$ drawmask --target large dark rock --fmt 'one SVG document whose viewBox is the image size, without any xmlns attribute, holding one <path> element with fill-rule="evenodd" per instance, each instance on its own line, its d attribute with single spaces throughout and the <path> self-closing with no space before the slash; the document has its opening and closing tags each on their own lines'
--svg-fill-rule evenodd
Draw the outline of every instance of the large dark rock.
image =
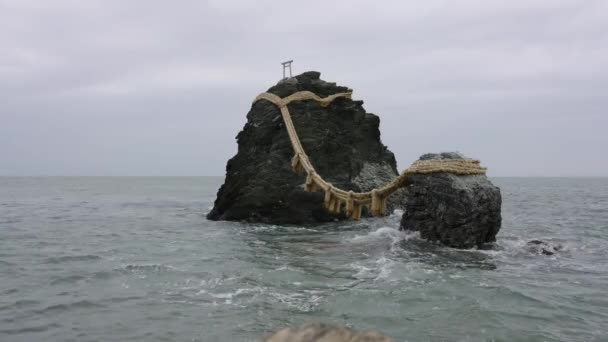
<svg viewBox="0 0 608 342">
<path fill-rule="evenodd" d="M 263 100 L 253 104 L 247 116 L 247 123 L 237 136 L 238 152 L 227 164 L 225 182 L 219 190 L 213 209 L 207 217 L 213 220 L 243 220 L 251 222 L 284 223 L 307 223 L 328 221 L 334 219 L 322 206 L 323 192 L 309 193 L 304 191 L 305 175 L 297 175 L 292 172 L 290 164 L 293 152 L 279 109 L 273 103 Z M 318 173 L 331 183 L 346 190 L 367 191 L 391 181 L 398 174 L 394 155 L 381 143 L 378 116 L 366 112 L 362 106 L 363 102 L 339 97 L 325 108 L 311 100 L 307 101 L 292 102 L 289 106 L 293 121 L 304 148 Z M 309 90 L 322 97 L 351 90 L 350 89 L 320 80 L 319 72 L 306 72 L 294 78 L 282 81 L 267 91 L 283 98 L 297 91 Z M 390 211 L 403 201 L 403 190 L 392 195 L 388 205 Z"/>
<path fill-rule="evenodd" d="M 501 198 L 500 189 L 492 184 L 485 175 L 476 175 L 464 176 L 445 173 L 419 174 L 408 176 L 410 183 L 407 189 L 408 198 L 401 224 L 401 229 L 419 231 L 422 238 L 439 242 L 450 247 L 461 248 L 469 248 L 495 241 L 495 237 L 501 226 Z M 440 154 L 426 154 L 420 157 L 421 160 L 436 159 L 464 159 L 459 153 L 442 153 Z"/>
</svg>

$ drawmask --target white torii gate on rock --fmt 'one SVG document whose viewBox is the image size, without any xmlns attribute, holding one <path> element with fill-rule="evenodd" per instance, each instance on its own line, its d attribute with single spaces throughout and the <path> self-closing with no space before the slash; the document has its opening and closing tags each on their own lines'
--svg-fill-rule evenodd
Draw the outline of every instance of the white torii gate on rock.
<svg viewBox="0 0 608 342">
<path fill-rule="evenodd" d="M 290 61 L 283 62 L 281 63 L 283 67 L 283 79 L 286 79 L 286 71 L 288 68 L 289 72 L 289 78 L 292 78 L 292 70 L 291 65 L 293 61 L 294 60 L 288 60 Z"/>
</svg>

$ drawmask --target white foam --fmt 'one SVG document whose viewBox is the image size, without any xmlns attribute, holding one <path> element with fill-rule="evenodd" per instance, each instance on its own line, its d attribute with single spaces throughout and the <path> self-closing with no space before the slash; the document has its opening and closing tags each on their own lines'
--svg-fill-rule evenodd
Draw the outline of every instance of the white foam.
<svg viewBox="0 0 608 342">
<path fill-rule="evenodd" d="M 390 275 L 392 272 L 395 263 L 394 261 L 383 256 L 376 261 L 376 264 L 380 266 L 379 267 L 380 272 L 379 273 L 374 280 L 375 281 L 382 279 L 387 279 Z"/>
<path fill-rule="evenodd" d="M 294 231 L 303 231 L 316 232 L 320 232 L 319 230 L 303 227 L 289 227 L 286 229 Z"/>
<path fill-rule="evenodd" d="M 323 297 L 319 295 L 312 295 L 308 296 L 302 293 L 294 293 L 286 294 L 275 292 L 270 293 L 271 297 L 276 298 L 275 299 L 291 308 L 304 312 L 309 312 L 313 311 L 320 303 Z"/>
<path fill-rule="evenodd" d="M 401 231 L 397 229 L 390 227 L 385 226 L 377 229 L 365 235 L 357 235 L 349 240 L 352 242 L 366 242 L 376 240 L 386 239 L 390 239 L 391 244 L 395 244 L 401 241 L 405 241 L 413 239 L 419 239 L 419 232 L 411 232 Z"/>
<path fill-rule="evenodd" d="M 402 217 L 402 216 L 404 213 L 404 211 L 400 209 L 395 209 L 392 214 L 391 216 Z"/>
<path fill-rule="evenodd" d="M 219 293 L 215 294 L 213 293 L 209 293 L 210 296 L 215 298 L 222 299 L 231 299 L 234 297 L 235 293 Z"/>
<path fill-rule="evenodd" d="M 221 299 L 225 300 L 224 304 L 233 304 L 233 301 L 240 297 L 244 295 L 259 293 L 263 293 L 265 288 L 257 287 L 251 288 L 240 288 L 233 292 L 213 293 L 205 291 L 204 289 L 198 292 L 198 294 L 207 294 L 214 298 Z"/>
<path fill-rule="evenodd" d="M 373 274 L 373 268 L 369 267 L 356 263 L 349 265 L 358 271 L 353 276 L 358 279 L 362 279 L 371 278 L 372 272 Z"/>
</svg>

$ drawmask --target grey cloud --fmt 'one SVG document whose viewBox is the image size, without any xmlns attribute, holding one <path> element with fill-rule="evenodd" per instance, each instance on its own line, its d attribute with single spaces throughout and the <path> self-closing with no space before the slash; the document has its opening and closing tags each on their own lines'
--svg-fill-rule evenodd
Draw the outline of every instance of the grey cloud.
<svg viewBox="0 0 608 342">
<path fill-rule="evenodd" d="M 252 98 L 280 78 L 280 60 L 295 58 L 294 71 L 320 70 L 324 78 L 352 87 L 356 97 L 366 100 L 366 109 L 381 116 L 383 141 L 396 153 L 401 168 L 425 152 L 455 150 L 482 159 L 495 176 L 608 176 L 608 161 L 601 157 L 608 142 L 602 128 L 607 126 L 608 52 L 608 3 L 599 0 L 517 1 L 504 2 L 431 0 L 423 2 L 316 1 L 293 3 L 266 1 L 68 1 L 0 0 L 0 156 L 0 174 L 221 175 L 226 161 L 235 151 L 234 135 L 241 129 Z"/>
</svg>

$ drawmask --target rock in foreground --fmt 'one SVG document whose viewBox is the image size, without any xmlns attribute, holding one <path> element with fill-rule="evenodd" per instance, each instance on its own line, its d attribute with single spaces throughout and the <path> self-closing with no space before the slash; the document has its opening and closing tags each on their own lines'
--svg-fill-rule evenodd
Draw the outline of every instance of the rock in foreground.
<svg viewBox="0 0 608 342">
<path fill-rule="evenodd" d="M 319 323 L 309 323 L 299 327 L 287 328 L 281 330 L 272 335 L 260 340 L 263 342 L 394 342 L 394 340 L 377 332 L 357 332 L 349 328 L 345 327 Z"/>
<path fill-rule="evenodd" d="M 276 106 L 268 101 L 263 100 L 254 103 L 247 116 L 247 122 L 243 130 L 237 135 L 238 153 L 227 163 L 225 184 L 219 189 L 213 210 L 206 216 L 212 220 L 230 220 L 284 224 L 289 223 L 297 224 L 330 221 L 335 219 L 323 208 L 324 192 L 309 193 L 304 190 L 305 175 L 293 174 L 290 162 L 293 156 L 293 150 L 279 110 Z M 312 100 L 292 102 L 288 107 L 302 144 L 317 172 L 326 180 L 343 189 L 357 192 L 368 191 L 389 182 L 398 175 L 394 155 L 381 143 L 378 116 L 366 112 L 362 106 L 363 102 L 340 97 L 326 107 Z M 320 80 L 318 72 L 307 72 L 293 78 L 280 82 L 267 91 L 283 98 L 299 91 L 310 91 L 321 97 L 350 91 L 350 89 Z M 396 202 L 402 202 L 404 190 L 400 190 L 389 198 L 388 209 L 393 210 Z"/>
<path fill-rule="evenodd" d="M 408 177 L 410 184 L 407 189 L 407 202 L 401 224 L 401 230 L 419 231 L 422 238 L 432 241 L 437 241 L 447 246 L 458 248 L 471 248 L 495 241 L 495 237 L 501 226 L 501 198 L 500 189 L 492 184 L 485 175 L 470 175 L 464 176 L 445 173 L 434 174 L 414 174 Z M 434 159 L 465 159 L 462 155 L 455 153 L 443 153 L 439 154 L 427 154 L 420 157 L 421 160 Z"/>
</svg>

